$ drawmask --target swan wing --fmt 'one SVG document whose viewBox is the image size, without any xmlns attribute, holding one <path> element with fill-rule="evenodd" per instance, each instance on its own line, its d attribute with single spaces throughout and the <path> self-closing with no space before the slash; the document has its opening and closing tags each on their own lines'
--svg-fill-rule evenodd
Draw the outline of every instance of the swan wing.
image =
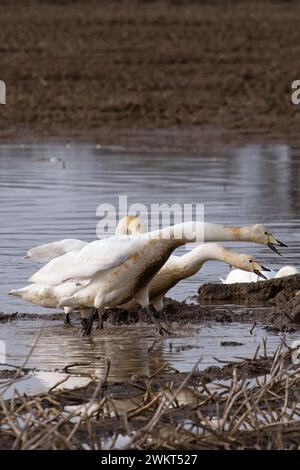
<svg viewBox="0 0 300 470">
<path fill-rule="evenodd" d="M 88 244 L 86 242 L 76 239 L 65 239 L 59 241 L 37 246 L 31 249 L 27 252 L 27 256 L 24 258 L 29 258 L 36 261 L 43 262 L 47 262 L 57 257 L 65 254 L 71 251 L 78 251 Z"/>
<path fill-rule="evenodd" d="M 129 237 L 121 238 L 113 237 L 90 243 L 78 252 L 70 252 L 54 259 L 48 263 L 30 278 L 30 282 L 55 286 L 59 285 L 68 280 L 73 280 L 92 279 L 97 273 L 114 267 L 124 262 L 137 248 L 141 243 L 145 244 L 148 240 L 138 240 L 138 237 Z"/>
<path fill-rule="evenodd" d="M 45 265 L 38 271 L 29 279 L 30 282 L 38 284 L 51 285 L 57 285 L 62 283 L 65 277 L 65 274 L 71 264 L 76 258 L 79 252 L 71 251 L 71 252 L 53 259 Z"/>
<path fill-rule="evenodd" d="M 68 270 L 66 279 L 91 279 L 99 272 L 111 269 L 123 263 L 141 247 L 145 245 L 149 240 L 138 237 L 131 237 L 127 236 L 122 238 L 114 237 L 104 239 L 97 241 L 91 243 L 81 250 L 76 258 Z"/>
</svg>

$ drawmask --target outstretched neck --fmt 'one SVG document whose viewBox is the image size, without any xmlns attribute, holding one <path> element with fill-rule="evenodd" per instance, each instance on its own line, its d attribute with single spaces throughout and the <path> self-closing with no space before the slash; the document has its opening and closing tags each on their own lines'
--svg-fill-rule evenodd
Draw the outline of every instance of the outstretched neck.
<svg viewBox="0 0 300 470">
<path fill-rule="evenodd" d="M 243 226 L 245 227 L 233 226 L 226 226 L 218 224 L 214 224 L 206 223 L 204 229 L 204 241 L 211 242 L 218 241 L 251 241 L 249 233 L 249 227 Z"/>
<path fill-rule="evenodd" d="M 146 237 L 177 241 L 179 245 L 191 242 L 197 242 L 201 243 L 206 242 L 231 241 L 252 241 L 251 232 L 247 226 L 242 227 L 226 226 L 219 224 L 214 224 L 203 222 L 185 222 L 168 227 L 145 234 Z"/>
<path fill-rule="evenodd" d="M 196 247 L 192 250 L 181 257 L 179 262 L 182 269 L 190 276 L 194 274 L 199 271 L 204 263 L 210 260 L 220 261 L 236 268 L 245 269 L 245 264 L 244 259 L 245 255 L 237 253 L 233 251 L 223 247 L 224 246 L 214 243 L 207 243 Z"/>
<path fill-rule="evenodd" d="M 226 250 L 221 245 L 213 243 L 206 243 L 208 244 L 199 245 L 187 253 L 180 257 L 180 262 L 181 266 L 187 270 L 189 275 L 193 275 L 201 269 L 202 265 L 208 261 L 213 260 L 221 261 L 226 262 Z"/>
<path fill-rule="evenodd" d="M 193 242 L 223 241 L 236 240 L 240 239 L 241 227 L 233 227 L 203 222 L 184 222 L 158 230 L 153 231 L 144 235 L 151 238 L 170 239 L 175 239 L 180 240 L 184 243 Z"/>
</svg>

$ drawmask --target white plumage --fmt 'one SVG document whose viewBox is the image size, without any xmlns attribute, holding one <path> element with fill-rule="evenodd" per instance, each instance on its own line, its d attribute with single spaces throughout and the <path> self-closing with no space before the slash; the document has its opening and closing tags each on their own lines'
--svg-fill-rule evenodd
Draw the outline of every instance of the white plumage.
<svg viewBox="0 0 300 470">
<path fill-rule="evenodd" d="M 231 271 L 225 279 L 220 278 L 223 284 L 247 283 L 262 281 L 264 280 L 255 274 L 243 271 L 239 269 L 236 269 Z M 299 272 L 295 267 L 291 266 L 284 266 L 277 272 L 273 270 L 265 274 L 268 279 L 280 278 L 296 274 Z"/>
</svg>

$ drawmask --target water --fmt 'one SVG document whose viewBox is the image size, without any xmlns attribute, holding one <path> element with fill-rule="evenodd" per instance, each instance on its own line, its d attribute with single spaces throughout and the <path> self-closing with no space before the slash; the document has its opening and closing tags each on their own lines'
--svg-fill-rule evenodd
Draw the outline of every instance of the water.
<svg viewBox="0 0 300 470">
<path fill-rule="evenodd" d="M 6 363 L 15 366 L 20 366 L 24 364 L 24 359 L 30 354 L 26 367 L 51 372 L 58 372 L 72 364 L 77 364 L 68 371 L 78 375 L 92 374 L 101 377 L 105 377 L 108 359 L 110 363 L 108 380 L 112 382 L 121 382 L 128 381 L 134 376 L 143 376 L 148 377 L 166 364 L 166 370 L 173 368 L 181 372 L 188 372 L 199 361 L 198 369 L 202 370 L 212 365 L 223 366 L 217 361 L 238 361 L 241 357 L 252 358 L 258 346 L 262 344 L 262 339 L 267 337 L 267 353 L 272 354 L 280 342 L 281 336 L 273 333 L 267 332 L 260 326 L 256 326 L 251 334 L 252 325 L 234 323 L 226 325 L 215 323 L 198 327 L 194 325 L 179 326 L 173 325 L 175 336 L 164 338 L 159 338 L 155 336 L 153 327 L 142 323 L 128 327 L 123 326 L 105 327 L 104 331 L 94 333 L 93 337 L 89 338 L 80 337 L 78 328 L 67 329 L 62 327 L 62 321 L 19 320 L 3 323 L 0 330 L 0 339 L 6 343 Z M 287 343 L 290 344 L 300 336 L 296 333 L 287 335 Z M 241 344 L 237 345 L 222 346 L 222 342 L 235 342 Z M 32 345 L 36 346 L 31 353 Z M 39 337 L 41 327 L 42 331 Z"/>
<path fill-rule="evenodd" d="M 46 310 L 6 296 L 11 289 L 23 286 L 39 265 L 22 259 L 28 249 L 35 245 L 63 238 L 79 238 L 89 241 L 95 240 L 96 226 L 100 219 L 96 217 L 97 206 L 102 203 L 118 204 L 118 195 L 128 195 L 128 205 L 138 202 L 148 205 L 152 203 L 205 203 L 206 221 L 239 225 L 264 222 L 277 237 L 289 245 L 281 259 L 265 247 L 242 244 L 235 245 L 238 250 L 255 255 L 262 263 L 277 269 L 286 264 L 299 265 L 300 241 L 299 237 L 300 187 L 300 150 L 285 145 L 269 146 L 249 146 L 212 154 L 178 155 L 126 153 L 123 149 L 91 146 L 36 146 L 0 146 L 0 218 L 0 310 L 7 313 L 16 311 L 41 312 Z M 220 263 L 210 262 L 193 278 L 183 281 L 170 292 L 171 296 L 182 300 L 195 294 L 200 282 L 215 281 L 229 273 L 229 268 Z"/>
<path fill-rule="evenodd" d="M 85 387 L 92 381 L 86 377 L 76 376 L 72 376 L 58 372 L 38 371 L 29 374 L 16 380 L 0 380 L 0 393 L 3 399 L 11 399 L 16 391 L 21 395 L 25 394 L 28 395 L 34 395 L 42 393 L 46 393 L 54 386 L 56 391 L 67 390 L 73 390 L 77 388 Z"/>
</svg>

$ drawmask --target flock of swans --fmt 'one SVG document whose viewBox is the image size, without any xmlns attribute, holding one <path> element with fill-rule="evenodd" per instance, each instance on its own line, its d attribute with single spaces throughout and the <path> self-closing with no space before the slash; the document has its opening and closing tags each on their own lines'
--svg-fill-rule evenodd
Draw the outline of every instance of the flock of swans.
<svg viewBox="0 0 300 470">
<path fill-rule="evenodd" d="M 94 320 L 107 308 L 119 308 L 131 310 L 140 307 L 144 308 L 149 318 L 156 327 L 159 334 L 170 334 L 169 330 L 160 320 L 160 314 L 163 309 L 163 300 L 166 293 L 180 281 L 197 273 L 208 260 L 216 260 L 237 268 L 236 272 L 248 275 L 268 279 L 262 272 L 271 272 L 252 257 L 246 254 L 239 254 L 220 245 L 215 242 L 238 241 L 250 242 L 268 246 L 278 254 L 277 246 L 287 246 L 276 239 L 263 225 L 234 227 L 200 222 L 187 222 L 147 233 L 145 225 L 138 217 L 126 216 L 120 220 L 114 236 L 89 243 L 75 239 L 62 240 L 33 248 L 27 254 L 26 259 L 47 263 L 28 280 L 32 283 L 21 289 L 11 291 L 10 294 L 21 298 L 34 304 L 49 308 L 63 308 L 66 315 L 66 323 L 70 325 L 70 313 L 76 310 L 81 312 L 84 336 L 91 333 Z M 195 240 L 197 232 L 204 234 L 204 242 L 182 256 L 176 256 L 172 254 L 178 247 Z M 225 282 L 231 282 L 228 276 Z"/>
</svg>

